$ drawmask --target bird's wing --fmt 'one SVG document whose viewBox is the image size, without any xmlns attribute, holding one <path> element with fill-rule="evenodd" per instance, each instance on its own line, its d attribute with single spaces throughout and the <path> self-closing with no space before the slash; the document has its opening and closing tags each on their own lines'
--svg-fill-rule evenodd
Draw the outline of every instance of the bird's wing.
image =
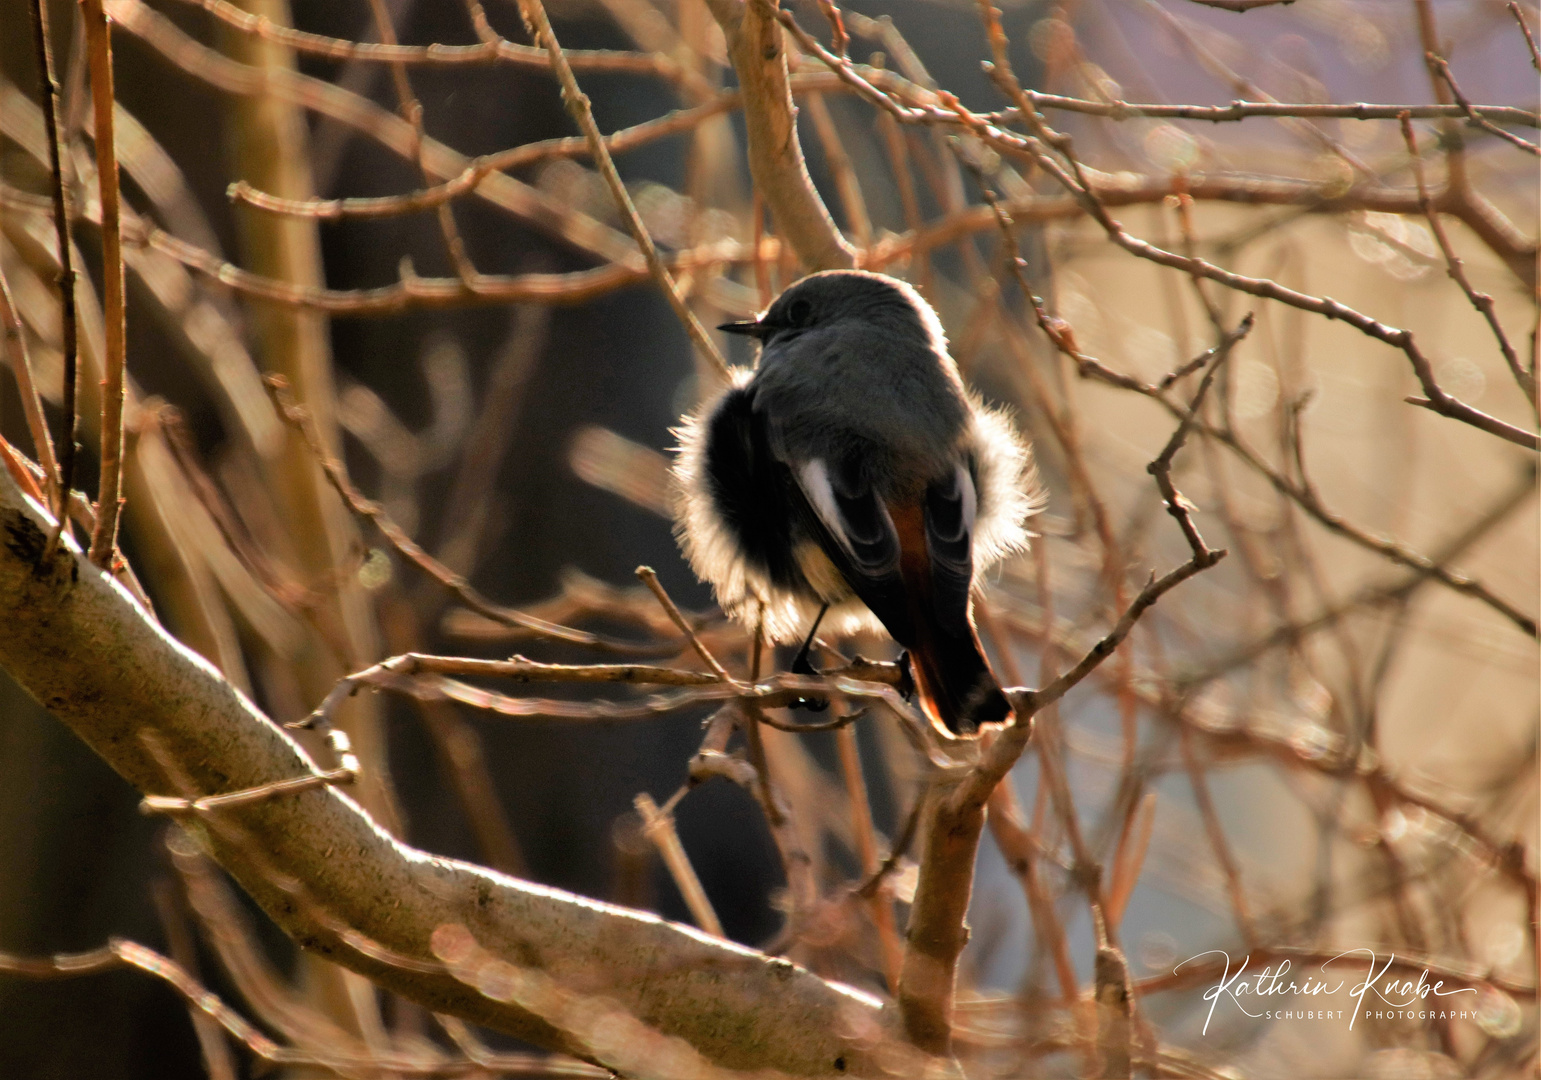
<svg viewBox="0 0 1541 1080">
<path fill-rule="evenodd" d="M 933 610 L 944 631 L 951 636 L 966 636 L 972 633 L 968 620 L 969 595 L 973 576 L 972 546 L 977 504 L 974 480 L 968 467 L 960 461 L 951 473 L 929 484 L 924 495 L 924 524 L 932 591 Z"/>
<path fill-rule="evenodd" d="M 856 460 L 831 461 L 821 458 L 812 458 L 796 463 L 792 469 L 798 494 L 802 497 L 805 527 L 854 591 L 895 639 L 906 645 L 912 637 L 913 622 L 902 573 L 903 539 L 888 507 L 863 475 Z"/>
<path fill-rule="evenodd" d="M 927 486 L 921 499 L 884 501 L 852 460 L 835 463 L 817 457 L 798 463 L 792 472 L 817 524 L 824 552 L 847 574 L 853 589 L 903 644 L 910 635 L 895 626 L 909 623 L 918 588 L 927 612 L 949 636 L 968 636 L 968 602 L 972 576 L 972 538 L 977 502 L 972 474 L 963 462 Z"/>
<path fill-rule="evenodd" d="M 977 500 L 972 472 L 965 463 L 958 463 L 951 472 L 931 482 L 918 498 L 885 500 L 860 478 L 860 470 L 815 459 L 800 464 L 794 471 L 798 488 L 817 523 L 821 546 L 860 597 L 899 643 L 909 650 L 923 705 L 936 721 L 955 733 L 1004 718 L 1007 708 L 982 653 L 970 619 L 973 537 Z"/>
</svg>

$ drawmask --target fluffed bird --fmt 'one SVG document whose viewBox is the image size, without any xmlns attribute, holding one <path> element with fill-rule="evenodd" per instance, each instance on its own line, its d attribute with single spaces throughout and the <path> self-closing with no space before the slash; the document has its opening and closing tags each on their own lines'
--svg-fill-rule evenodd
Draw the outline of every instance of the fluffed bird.
<svg viewBox="0 0 1541 1080">
<path fill-rule="evenodd" d="M 1005 718 L 1010 708 L 983 654 L 973 622 L 972 592 L 982 570 L 1027 545 L 1026 519 L 1043 505 L 1029 451 L 1006 415 L 987 407 L 964 386 L 936 312 L 910 285 L 880 274 L 842 270 L 813 274 L 790 286 L 758 319 L 720 327 L 760 341 L 759 364 L 736 372 L 727 390 L 681 422 L 675 467 L 677 537 L 694 572 L 711 585 L 723 610 L 749 624 L 761 621 L 771 641 L 810 643 L 819 625 L 843 634 L 881 626 L 908 652 L 917 697 L 930 722 L 956 735 Z"/>
</svg>

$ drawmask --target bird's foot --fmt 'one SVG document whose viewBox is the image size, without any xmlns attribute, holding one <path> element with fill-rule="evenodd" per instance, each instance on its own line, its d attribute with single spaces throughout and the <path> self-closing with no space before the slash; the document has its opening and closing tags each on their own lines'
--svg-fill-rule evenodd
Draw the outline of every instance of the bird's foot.
<svg viewBox="0 0 1541 1080">
<path fill-rule="evenodd" d="M 909 702 L 913 699 L 916 689 L 911 658 L 909 651 L 905 649 L 901 654 L 897 662 L 901 673 L 901 679 L 895 688 L 905 701 Z"/>
<path fill-rule="evenodd" d="M 817 677 L 823 674 L 814 668 L 809 659 L 806 645 L 795 657 L 790 668 L 791 673 L 796 675 Z M 788 706 L 794 709 L 802 709 L 812 712 L 822 712 L 828 709 L 829 701 L 825 698 L 798 698 Z"/>
</svg>

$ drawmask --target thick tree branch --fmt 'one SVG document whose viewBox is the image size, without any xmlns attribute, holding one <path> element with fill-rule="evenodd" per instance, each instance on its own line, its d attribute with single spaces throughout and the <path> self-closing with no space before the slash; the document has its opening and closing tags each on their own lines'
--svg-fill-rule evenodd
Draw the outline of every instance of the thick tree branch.
<svg viewBox="0 0 1541 1080">
<path fill-rule="evenodd" d="M 789 87 L 786 53 L 775 0 L 708 0 L 708 6 L 724 33 L 743 96 L 750 168 L 756 188 L 772 211 L 777 228 L 809 270 L 849 268 L 857 264 L 856 253 L 839 232 L 809 176 L 796 130 L 795 111 Z"/>
<path fill-rule="evenodd" d="M 702 1064 L 703 1070 L 771 1070 L 794 1075 L 882 1075 L 884 1067 L 912 1076 L 926 1067 L 887 1039 L 887 1017 L 874 1001 L 787 963 L 708 938 L 655 917 L 524 883 L 472 865 L 429 856 L 393 841 L 353 801 L 331 787 L 320 787 L 190 818 L 188 826 L 274 919 L 303 945 L 432 1010 L 462 1017 L 550 1048 L 609 1065 L 617 1054 L 584 1035 L 582 1006 L 603 1004 L 612 1022 Z M 260 787 L 317 771 L 298 746 L 205 663 L 167 636 L 112 582 L 71 547 L 42 562 L 52 520 L 5 475 L 0 476 L 0 614 L 9 629 L 0 638 L 0 665 L 143 793 L 181 798 Z M 664 1068 L 657 1062 L 632 1073 L 658 1075 Z"/>
</svg>

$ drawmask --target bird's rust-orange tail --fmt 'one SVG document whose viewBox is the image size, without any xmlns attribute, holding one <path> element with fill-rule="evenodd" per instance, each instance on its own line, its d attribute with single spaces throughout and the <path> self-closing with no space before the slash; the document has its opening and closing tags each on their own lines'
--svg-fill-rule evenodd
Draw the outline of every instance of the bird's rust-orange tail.
<svg viewBox="0 0 1541 1080">
<path fill-rule="evenodd" d="M 981 724 L 1003 721 L 1010 710 L 986 660 L 970 619 L 950 631 L 937 616 L 932 562 L 927 546 L 923 508 L 918 501 L 887 505 L 900 541 L 900 571 L 909 608 L 910 640 L 899 642 L 908 648 L 918 699 L 929 720 L 956 735 L 971 732 Z"/>
</svg>

